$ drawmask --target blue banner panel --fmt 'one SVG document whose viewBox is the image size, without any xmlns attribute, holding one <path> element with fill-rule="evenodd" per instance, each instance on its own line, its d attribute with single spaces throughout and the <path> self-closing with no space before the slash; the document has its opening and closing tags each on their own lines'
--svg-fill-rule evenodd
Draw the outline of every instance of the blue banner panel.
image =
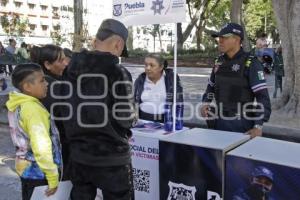
<svg viewBox="0 0 300 200">
<path fill-rule="evenodd" d="M 183 199 L 194 200 L 198 199 L 205 200 L 220 200 L 222 192 L 222 151 L 213 149 L 206 148 L 160 141 L 159 143 L 160 155 L 159 167 L 160 179 L 160 200 L 172 200 Z"/>
<path fill-rule="evenodd" d="M 226 156 L 225 191 L 225 200 L 258 200 L 262 199 L 269 200 L 289 200 L 300 199 L 300 169 L 294 168 L 287 166 L 280 165 L 272 163 L 265 162 L 229 155 L 231 156 Z"/>
</svg>

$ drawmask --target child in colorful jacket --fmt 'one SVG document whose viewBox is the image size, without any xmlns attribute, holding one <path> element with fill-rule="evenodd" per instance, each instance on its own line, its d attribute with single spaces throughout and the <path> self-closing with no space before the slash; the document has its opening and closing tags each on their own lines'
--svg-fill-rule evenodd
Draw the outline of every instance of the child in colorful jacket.
<svg viewBox="0 0 300 200">
<path fill-rule="evenodd" d="M 9 95 L 9 99 L 6 104 L 9 111 L 8 115 L 11 135 L 14 144 L 16 148 L 16 158 L 15 162 L 16 166 L 16 170 L 21 179 L 22 187 L 22 200 L 30 200 L 35 186 L 48 185 L 48 189 L 44 192 L 48 196 L 53 195 L 56 191 L 58 186 L 60 167 L 62 166 L 59 134 L 54 124 L 50 118 L 50 115 L 40 102 L 39 100 L 46 96 L 48 82 L 44 79 L 44 74 L 40 66 L 36 64 L 20 64 L 14 70 L 12 76 L 12 84 L 21 92 L 11 92 Z"/>
</svg>

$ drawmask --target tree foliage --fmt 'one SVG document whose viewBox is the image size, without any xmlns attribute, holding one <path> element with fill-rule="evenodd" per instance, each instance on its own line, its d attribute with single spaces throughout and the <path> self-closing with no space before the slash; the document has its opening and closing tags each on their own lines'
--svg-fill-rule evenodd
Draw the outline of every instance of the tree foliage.
<svg viewBox="0 0 300 200">
<path fill-rule="evenodd" d="M 18 14 L 14 13 L 13 13 L 9 15 L 7 14 L 2 15 L 0 21 L 1 21 L 1 25 L 5 33 L 9 35 L 24 36 L 27 31 L 28 25 L 29 25 L 28 20 L 27 18 L 21 18 Z"/>
<path fill-rule="evenodd" d="M 266 33 L 272 35 L 274 35 L 274 33 L 276 29 L 276 23 L 271 0 L 249 0 L 245 2 L 244 7 L 244 19 L 248 35 L 250 39 L 250 40 L 255 41 L 257 37 L 259 37 L 262 33 Z"/>
<path fill-rule="evenodd" d="M 217 30 L 227 22 L 229 22 L 230 18 L 230 5 L 231 5 L 229 0 L 221 0 L 223 1 L 215 0 L 209 0 L 205 2 L 203 1 L 197 0 L 193 0 L 191 5 L 194 5 L 193 9 L 202 9 L 201 14 L 199 12 L 199 20 L 196 25 L 196 34 L 194 40 L 196 43 L 197 41 L 197 45 L 198 51 L 200 48 L 200 44 L 205 49 L 214 47 L 215 45 L 215 40 L 211 38 L 210 34 L 212 30 Z M 205 7 L 201 8 L 200 7 L 201 5 Z"/>
<path fill-rule="evenodd" d="M 142 26 L 141 28 L 144 34 L 149 34 L 153 37 L 154 47 L 154 52 L 155 50 L 155 41 L 157 36 L 159 41 L 160 45 L 160 51 L 163 52 L 162 44 L 162 40 L 161 38 L 162 32 L 164 32 L 167 30 L 164 30 L 163 26 L 162 26 L 159 24 L 152 24 L 154 25 Z"/>
<path fill-rule="evenodd" d="M 207 25 L 208 27 L 212 27 L 217 30 L 223 26 L 226 23 L 230 21 L 230 11 L 231 1 L 229 0 L 221 0 L 216 7 L 212 12 L 208 13 Z M 210 6 L 212 6 L 212 4 L 207 5 Z M 208 9 L 211 10 L 211 9 L 212 8 Z"/>
<path fill-rule="evenodd" d="M 64 42 L 67 41 L 67 35 L 62 33 L 61 28 L 61 26 L 59 25 L 57 25 L 54 31 L 51 31 L 50 35 L 52 39 L 54 44 L 56 45 L 60 45 Z"/>
</svg>

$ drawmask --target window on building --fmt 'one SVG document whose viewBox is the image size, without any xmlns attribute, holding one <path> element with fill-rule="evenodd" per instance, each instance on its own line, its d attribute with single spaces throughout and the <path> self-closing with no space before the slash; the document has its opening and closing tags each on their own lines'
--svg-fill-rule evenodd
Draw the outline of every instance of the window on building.
<svg viewBox="0 0 300 200">
<path fill-rule="evenodd" d="M 47 6 L 43 5 L 41 5 L 41 9 L 44 11 L 48 10 L 47 9 Z"/>
<path fill-rule="evenodd" d="M 29 24 L 29 27 L 31 31 L 34 31 L 36 27 L 36 25 L 34 24 Z"/>
<path fill-rule="evenodd" d="M 58 12 L 59 8 L 58 7 L 54 7 L 54 5 L 52 8 L 54 12 Z"/>
<path fill-rule="evenodd" d="M 53 18 L 59 18 L 59 17 L 58 13 L 54 12 L 53 14 Z"/>
<path fill-rule="evenodd" d="M 35 8 L 35 4 L 28 3 L 28 6 L 30 10 L 33 10 Z"/>
<path fill-rule="evenodd" d="M 43 25 L 41 26 L 43 31 L 47 31 L 48 29 L 48 25 Z"/>
<path fill-rule="evenodd" d="M 55 25 L 54 27 L 53 25 L 53 30 L 57 31 L 60 30 L 60 25 Z"/>
<path fill-rule="evenodd" d="M 67 11 L 68 9 L 68 7 L 66 6 L 61 6 L 61 10 L 63 11 Z"/>
<path fill-rule="evenodd" d="M 14 2 L 16 8 L 20 8 L 22 4 L 22 2 Z"/>
<path fill-rule="evenodd" d="M 69 12 L 73 12 L 74 8 L 73 10 L 73 7 L 68 6 L 68 10 Z"/>
<path fill-rule="evenodd" d="M 1 0 L 1 6 L 6 6 L 8 2 L 8 0 Z"/>
<path fill-rule="evenodd" d="M 59 16 L 58 12 L 59 8 L 60 7 L 52 7 L 52 9 L 53 17 L 58 18 Z"/>
</svg>

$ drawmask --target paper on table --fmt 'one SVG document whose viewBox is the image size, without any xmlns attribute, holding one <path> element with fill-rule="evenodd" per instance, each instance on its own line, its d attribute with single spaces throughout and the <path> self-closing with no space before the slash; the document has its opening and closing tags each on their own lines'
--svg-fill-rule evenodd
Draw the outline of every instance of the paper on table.
<svg viewBox="0 0 300 200">
<path fill-rule="evenodd" d="M 46 185 L 47 186 L 43 186 L 35 187 L 35 188 L 32 195 L 31 200 L 69 200 L 70 193 L 72 188 L 72 184 L 71 181 L 64 181 L 59 183 L 58 189 L 54 195 L 47 197 L 45 194 L 45 190 L 49 187 Z"/>
</svg>

